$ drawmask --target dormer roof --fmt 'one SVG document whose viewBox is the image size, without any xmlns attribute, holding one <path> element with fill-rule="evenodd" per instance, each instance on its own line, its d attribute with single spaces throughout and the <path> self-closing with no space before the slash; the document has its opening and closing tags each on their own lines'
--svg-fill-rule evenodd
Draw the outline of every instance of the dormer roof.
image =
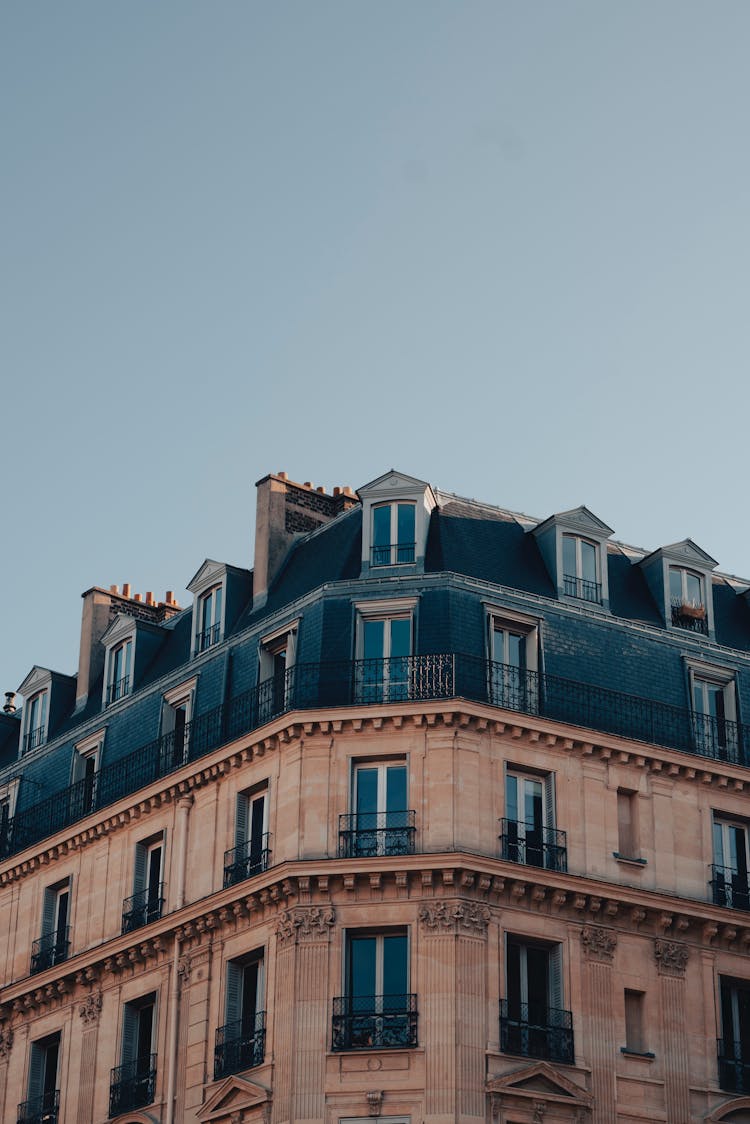
<svg viewBox="0 0 750 1124">
<path fill-rule="evenodd" d="M 385 499 L 398 496 L 428 493 L 433 505 L 437 502 L 431 485 L 427 482 L 393 469 L 389 472 L 362 486 L 357 490 L 357 494 L 361 500 L 368 499 L 372 501 L 381 498 Z"/>
<path fill-rule="evenodd" d="M 206 587 L 221 581 L 228 571 L 247 576 L 251 571 L 207 558 L 202 564 L 186 587 L 189 592 L 194 593 L 203 591 Z"/>
<path fill-rule="evenodd" d="M 584 504 L 575 508 L 558 513 L 552 515 L 532 529 L 532 533 L 537 533 L 545 530 L 552 525 L 556 525 L 568 530 L 595 538 L 602 541 L 614 534 L 613 529 L 593 513 Z"/>
<path fill-rule="evenodd" d="M 716 568 L 719 563 L 701 548 L 689 537 L 678 542 L 660 547 L 644 558 L 642 562 L 647 563 L 654 559 L 661 557 L 667 560 L 688 566 L 692 566 L 703 571 L 710 571 Z"/>
</svg>

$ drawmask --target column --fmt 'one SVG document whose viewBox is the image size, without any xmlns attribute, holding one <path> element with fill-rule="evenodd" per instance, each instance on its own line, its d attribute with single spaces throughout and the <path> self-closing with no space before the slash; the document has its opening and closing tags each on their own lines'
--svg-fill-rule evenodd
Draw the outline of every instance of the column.
<svg viewBox="0 0 750 1124">
<path fill-rule="evenodd" d="M 580 934 L 584 963 L 583 967 L 584 1021 L 588 1034 L 586 1045 L 592 1069 L 593 1119 L 598 1124 L 610 1124 L 615 1118 L 615 1062 L 617 1051 L 612 1013 L 614 1005 L 612 966 L 617 937 L 615 931 L 596 926 L 585 926 Z"/>
<path fill-rule="evenodd" d="M 665 1057 L 665 1098 L 668 1124 L 689 1124 L 689 1095 L 690 1073 L 688 1043 L 686 1030 L 685 975 L 689 952 L 687 945 L 673 941 L 657 939 L 654 943 L 654 951 L 660 982 L 660 997 L 662 1014 L 663 1046 Z"/>
<path fill-rule="evenodd" d="M 456 1110 L 457 1118 L 477 1117 L 484 1119 L 486 1108 L 484 1090 L 485 1077 L 486 1017 L 487 937 L 490 913 L 487 905 L 468 902 L 460 906 L 461 913 L 457 920 L 458 927 L 456 957 L 456 1009 L 457 1013 Z"/>
<path fill-rule="evenodd" d="M 78 1094 L 78 1109 L 75 1124 L 92 1124 L 94 1105 L 98 1029 L 102 1005 L 102 992 L 91 992 L 78 1007 L 83 1026 Z"/>
</svg>

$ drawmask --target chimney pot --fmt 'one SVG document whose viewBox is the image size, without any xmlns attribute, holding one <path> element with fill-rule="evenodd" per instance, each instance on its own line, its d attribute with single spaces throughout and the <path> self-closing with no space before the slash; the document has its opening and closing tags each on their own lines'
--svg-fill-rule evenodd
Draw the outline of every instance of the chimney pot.
<svg viewBox="0 0 750 1124">
<path fill-rule="evenodd" d="M 118 585 L 114 584 L 113 583 L 110 587 L 110 593 L 114 594 L 119 595 L 119 589 Z"/>
<path fill-rule="evenodd" d="M 131 592 L 131 587 L 130 583 L 123 583 L 122 595 L 126 598 L 130 598 Z"/>
<path fill-rule="evenodd" d="M 143 596 L 139 593 L 135 593 L 133 596 L 133 600 L 136 602 L 141 602 Z"/>
<path fill-rule="evenodd" d="M 5 697 L 6 701 L 3 707 L 4 714 L 15 714 L 16 708 L 14 701 L 16 692 L 10 691 L 5 693 Z"/>
<path fill-rule="evenodd" d="M 312 489 L 313 487 L 313 483 L 309 481 L 305 481 L 303 486 L 307 489 Z"/>
<path fill-rule="evenodd" d="M 323 486 L 319 486 L 316 490 L 317 492 L 321 494 L 325 494 L 325 487 Z"/>
<path fill-rule="evenodd" d="M 335 486 L 333 490 L 333 494 L 335 498 L 339 496 L 341 492 L 341 488 L 339 486 Z"/>
<path fill-rule="evenodd" d="M 285 481 L 289 478 L 287 473 L 283 471 L 279 471 L 277 474 L 278 478 Z"/>
<path fill-rule="evenodd" d="M 154 600 L 152 591 L 146 591 L 146 605 L 152 605 Z"/>
<path fill-rule="evenodd" d="M 173 595 L 173 591 L 167 590 L 166 593 L 166 603 L 170 605 L 173 603 L 174 599 Z"/>
</svg>

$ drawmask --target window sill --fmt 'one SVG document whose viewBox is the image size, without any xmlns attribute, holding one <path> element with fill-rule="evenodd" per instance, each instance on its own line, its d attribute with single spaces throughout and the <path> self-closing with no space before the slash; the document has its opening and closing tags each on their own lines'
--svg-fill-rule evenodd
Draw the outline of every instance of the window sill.
<svg viewBox="0 0 750 1124">
<path fill-rule="evenodd" d="M 646 859 L 622 855 L 617 852 L 613 852 L 613 856 L 618 862 L 637 867 L 644 867 L 647 863 Z"/>
<path fill-rule="evenodd" d="M 624 1056 L 649 1062 L 655 1060 L 655 1054 L 652 1052 L 635 1051 L 621 1046 L 620 1051 Z"/>
</svg>

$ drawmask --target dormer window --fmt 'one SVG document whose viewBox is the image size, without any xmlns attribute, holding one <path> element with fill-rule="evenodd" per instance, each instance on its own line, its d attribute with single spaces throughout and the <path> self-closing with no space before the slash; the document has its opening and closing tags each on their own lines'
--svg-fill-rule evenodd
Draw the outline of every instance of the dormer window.
<svg viewBox="0 0 750 1124">
<path fill-rule="evenodd" d="M 671 614 L 671 621 L 674 626 L 707 635 L 708 629 L 703 575 L 681 567 L 669 566 L 669 587 Z"/>
<path fill-rule="evenodd" d="M 24 721 L 23 752 L 27 753 L 37 748 L 45 743 L 47 735 L 48 721 L 48 692 L 46 689 L 36 693 L 28 702 Z"/>
<path fill-rule="evenodd" d="M 410 563 L 415 562 L 415 524 L 416 508 L 414 502 L 381 504 L 372 509 L 372 533 L 371 566 L 383 566 Z"/>
<path fill-rule="evenodd" d="M 585 507 L 581 507 L 556 514 L 531 529 L 550 577 L 561 600 L 583 602 L 609 610 L 608 561 L 607 542 L 613 530 Z"/>
<path fill-rule="evenodd" d="M 107 706 L 117 701 L 130 693 L 132 686 L 132 668 L 133 646 L 132 639 L 127 639 L 109 652 L 106 697 Z"/>
<path fill-rule="evenodd" d="M 563 558 L 563 579 L 565 595 L 577 599 L 600 604 L 602 597 L 602 589 L 599 577 L 599 544 L 572 534 L 562 534 Z"/>
<path fill-rule="evenodd" d="M 216 644 L 220 641 L 222 628 L 222 610 L 223 590 L 221 585 L 216 585 L 201 596 L 198 601 L 198 629 L 196 637 L 196 653 L 202 652 Z"/>
</svg>

